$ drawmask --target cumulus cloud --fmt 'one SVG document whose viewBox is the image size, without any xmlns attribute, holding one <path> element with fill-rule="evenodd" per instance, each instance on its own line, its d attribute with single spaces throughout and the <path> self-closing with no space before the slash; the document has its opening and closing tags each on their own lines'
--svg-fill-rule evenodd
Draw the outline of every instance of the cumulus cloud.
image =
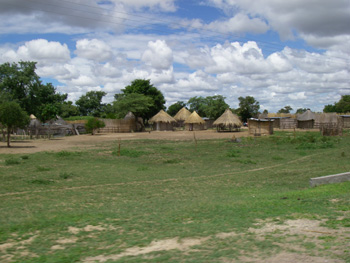
<svg viewBox="0 0 350 263">
<path fill-rule="evenodd" d="M 143 53 L 142 57 L 142 61 L 143 61 L 147 64 L 151 65 L 153 68 L 162 70 L 163 69 L 169 69 L 171 66 L 173 62 L 173 55 L 172 51 L 168 46 L 165 41 L 161 40 L 158 40 L 154 42 L 150 41 L 148 44 L 148 49 Z"/>
<path fill-rule="evenodd" d="M 4 60 L 16 62 L 21 60 L 26 61 L 30 60 L 33 61 L 37 61 L 42 64 L 53 63 L 62 63 L 68 61 L 70 58 L 70 52 L 66 44 L 62 44 L 58 42 L 52 41 L 48 41 L 44 39 L 38 39 L 29 41 L 22 45 L 16 50 L 11 49 L 6 51 L 2 54 Z"/>
<path fill-rule="evenodd" d="M 76 46 L 75 54 L 80 57 L 84 58 L 101 62 L 109 60 L 112 56 L 112 51 L 111 47 L 104 42 L 100 40 L 96 39 L 82 39 L 77 41 Z"/>
</svg>

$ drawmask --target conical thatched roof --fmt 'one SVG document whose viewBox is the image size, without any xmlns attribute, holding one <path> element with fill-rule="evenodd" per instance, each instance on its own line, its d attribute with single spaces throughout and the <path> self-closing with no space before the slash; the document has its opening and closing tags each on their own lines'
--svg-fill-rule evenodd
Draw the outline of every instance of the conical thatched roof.
<svg viewBox="0 0 350 263">
<path fill-rule="evenodd" d="M 125 115 L 124 120 L 135 119 L 135 115 L 130 111 Z"/>
<path fill-rule="evenodd" d="M 226 109 L 224 113 L 215 121 L 214 121 L 213 125 L 220 125 L 228 127 L 238 127 L 242 126 L 242 122 L 240 120 L 237 115 L 233 114 L 231 110 L 230 109 Z"/>
<path fill-rule="evenodd" d="M 205 122 L 198 114 L 195 110 L 189 117 L 187 117 L 184 123 L 189 124 L 204 124 Z"/>
<path fill-rule="evenodd" d="M 298 121 L 304 121 L 315 120 L 316 118 L 316 117 L 315 113 L 311 112 L 311 110 L 307 110 L 307 111 L 299 115 L 297 118 Z"/>
<path fill-rule="evenodd" d="M 162 110 L 159 112 L 149 120 L 149 123 L 154 123 L 159 122 L 170 123 L 175 122 L 177 121 L 163 110 Z"/>
<path fill-rule="evenodd" d="M 191 114 L 191 112 L 184 107 L 181 109 L 180 109 L 174 117 L 175 120 L 180 121 L 185 121 L 187 117 L 189 117 Z"/>
</svg>

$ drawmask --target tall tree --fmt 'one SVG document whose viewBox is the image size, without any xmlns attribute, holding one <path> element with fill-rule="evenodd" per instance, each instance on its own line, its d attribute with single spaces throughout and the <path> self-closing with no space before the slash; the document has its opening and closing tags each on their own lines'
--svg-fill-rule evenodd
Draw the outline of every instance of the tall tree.
<svg viewBox="0 0 350 263">
<path fill-rule="evenodd" d="M 334 105 L 332 105 L 330 104 L 325 106 L 323 110 L 325 112 L 333 112 L 342 113 L 346 113 L 350 112 L 350 95 L 342 95 L 340 100 L 339 101 L 334 103 Z"/>
<path fill-rule="evenodd" d="M 6 127 L 7 131 L 7 146 L 10 147 L 10 135 L 12 131 L 16 128 L 23 128 L 30 123 L 30 119 L 27 113 L 23 110 L 22 109 L 18 103 L 11 101 L 13 102 L 6 102 L 1 104 L 0 107 L 0 123 Z"/>
<path fill-rule="evenodd" d="M 76 101 L 76 105 L 77 105 L 81 115 L 85 116 L 89 116 L 100 117 L 104 104 L 102 104 L 102 98 L 108 93 L 101 91 L 90 91 L 83 95 Z"/>
<path fill-rule="evenodd" d="M 123 92 L 120 94 L 116 94 L 115 97 L 117 100 L 120 95 L 135 94 L 142 94 L 150 98 L 152 101 L 151 100 L 152 105 L 149 106 L 148 110 L 141 113 L 140 112 L 140 117 L 141 117 L 145 120 L 149 119 L 156 114 L 161 110 L 165 110 L 165 99 L 161 91 L 159 90 L 150 83 L 150 80 L 140 79 L 136 79 L 130 83 L 132 84 L 125 87 L 125 88 L 121 90 Z"/>
<path fill-rule="evenodd" d="M 128 94 L 118 94 L 115 101 L 113 103 L 116 113 L 118 118 L 124 118 L 124 117 L 127 113 L 131 111 L 135 116 L 136 118 L 142 116 L 143 113 L 148 111 L 153 105 L 153 100 L 149 97 L 145 95 L 136 93 L 132 93 Z"/>
<path fill-rule="evenodd" d="M 239 107 L 238 109 L 239 115 L 244 123 L 245 122 L 248 121 L 246 120 L 253 117 L 257 117 L 260 107 L 259 102 L 255 100 L 255 98 L 251 96 L 247 96 L 245 97 L 239 97 Z"/>
<path fill-rule="evenodd" d="M 205 113 L 206 117 L 213 119 L 216 119 L 220 117 L 225 111 L 229 106 L 225 101 L 225 97 L 224 97 L 221 95 L 216 95 L 214 96 L 210 96 L 206 97 L 206 104 Z"/>
<path fill-rule="evenodd" d="M 197 96 L 190 98 L 187 103 L 188 106 L 189 104 L 189 109 L 191 112 L 196 111 L 199 115 L 203 117 L 207 115 L 206 114 L 205 110 L 207 102 L 205 98 L 201 96 Z"/>
<path fill-rule="evenodd" d="M 311 110 L 308 108 L 299 108 L 296 110 L 296 114 L 301 114 L 307 111 L 307 110 Z"/>
<path fill-rule="evenodd" d="M 284 113 L 288 114 L 289 113 L 293 110 L 291 106 L 288 105 L 278 111 L 277 113 Z"/>
<path fill-rule="evenodd" d="M 176 113 L 184 107 L 187 105 L 182 101 L 177 101 L 177 102 L 169 106 L 167 110 L 167 113 L 172 116 L 176 115 Z"/>
<path fill-rule="evenodd" d="M 79 115 L 79 111 L 77 106 L 73 105 L 73 102 L 71 101 L 64 101 L 60 106 L 60 116 L 63 118 L 67 118 L 73 116 L 77 116 Z"/>
<path fill-rule="evenodd" d="M 24 111 L 28 112 L 26 113 L 37 115 L 40 110 L 40 107 L 44 104 L 61 104 L 67 98 L 67 94 L 61 94 L 57 93 L 55 88 L 51 83 L 43 84 L 35 71 L 36 69 L 36 62 L 20 62 L 18 63 L 5 63 L 0 65 L 0 90 L 6 97 L 8 101 L 16 101 Z"/>
<path fill-rule="evenodd" d="M 53 104 L 45 104 L 40 107 L 40 111 L 38 112 L 37 117 L 42 123 L 48 123 L 49 128 L 48 131 L 48 139 L 50 139 L 51 135 L 51 127 L 52 123 L 57 119 L 58 112 L 59 114 L 59 109 Z"/>
</svg>

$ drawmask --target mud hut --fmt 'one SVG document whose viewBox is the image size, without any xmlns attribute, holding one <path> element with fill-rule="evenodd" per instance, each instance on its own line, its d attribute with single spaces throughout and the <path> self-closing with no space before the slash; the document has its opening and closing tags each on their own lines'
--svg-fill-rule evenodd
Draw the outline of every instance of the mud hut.
<svg viewBox="0 0 350 263">
<path fill-rule="evenodd" d="M 254 119 L 252 118 L 248 120 L 248 124 L 249 134 L 252 135 L 258 136 L 265 135 L 269 135 L 273 134 L 273 120 L 261 119 Z"/>
<path fill-rule="evenodd" d="M 340 121 L 344 129 L 345 128 L 350 128 L 350 115 L 340 115 Z"/>
<path fill-rule="evenodd" d="M 202 130 L 204 129 L 205 121 L 200 117 L 196 111 L 195 111 L 188 117 L 187 117 L 184 123 L 185 123 L 185 129 L 191 131 L 198 130 Z"/>
<path fill-rule="evenodd" d="M 163 110 L 161 110 L 161 111 L 151 118 L 149 121 L 150 124 L 153 124 L 153 130 L 162 131 L 169 131 L 173 130 L 174 125 L 176 122 L 177 121 Z"/>
<path fill-rule="evenodd" d="M 230 130 L 228 131 L 236 130 L 237 132 L 242 125 L 242 123 L 237 115 L 234 114 L 230 109 L 226 109 L 224 113 L 216 120 L 214 121 L 213 125 L 217 127 L 217 130 L 219 131 Z"/>
<path fill-rule="evenodd" d="M 297 121 L 298 128 L 305 129 L 310 129 L 314 128 L 314 125 L 316 117 L 315 113 L 314 113 L 309 110 L 307 110 L 307 111 L 299 115 L 298 114 Z"/>
<path fill-rule="evenodd" d="M 184 107 L 181 109 L 180 109 L 174 117 L 175 121 L 176 120 L 179 127 L 185 127 L 184 122 L 188 116 L 189 117 L 191 114 L 191 112 L 187 109 Z"/>
</svg>

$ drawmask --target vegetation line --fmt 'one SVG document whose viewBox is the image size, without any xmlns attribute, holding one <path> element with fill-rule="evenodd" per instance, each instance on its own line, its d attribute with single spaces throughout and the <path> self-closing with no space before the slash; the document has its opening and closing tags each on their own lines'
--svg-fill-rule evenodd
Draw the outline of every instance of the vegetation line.
<svg viewBox="0 0 350 263">
<path fill-rule="evenodd" d="M 31 191 L 13 192 L 2 194 L 0 194 L 0 197 L 18 195 L 24 194 L 38 193 L 42 193 L 60 191 L 75 190 L 91 188 L 104 187 L 112 186 L 127 185 L 141 184 L 150 183 L 163 182 L 178 181 L 181 179 L 192 179 L 209 178 L 218 177 L 237 174 L 241 173 L 254 172 L 274 168 L 282 166 L 305 159 L 322 153 L 317 153 L 307 156 L 306 156 L 286 162 L 286 163 L 274 165 L 266 167 L 258 168 L 247 170 L 228 173 L 217 174 L 211 175 L 206 175 L 193 177 L 177 178 L 173 178 L 154 180 L 125 182 L 110 184 L 104 184 L 85 186 L 80 186 L 63 188 L 55 189 L 43 190 Z"/>
</svg>

